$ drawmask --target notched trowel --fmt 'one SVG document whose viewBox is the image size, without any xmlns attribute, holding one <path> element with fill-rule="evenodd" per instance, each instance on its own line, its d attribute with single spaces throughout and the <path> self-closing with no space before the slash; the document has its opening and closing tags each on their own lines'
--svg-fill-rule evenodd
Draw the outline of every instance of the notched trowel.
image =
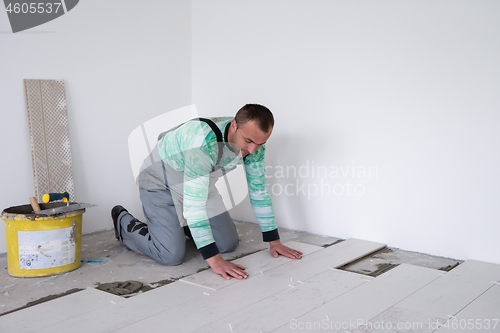
<svg viewBox="0 0 500 333">
<path fill-rule="evenodd" d="M 68 202 L 66 206 L 64 206 L 37 211 L 33 212 L 38 215 L 53 215 L 62 213 L 67 212 L 74 211 L 86 208 L 98 206 L 94 204 L 80 203 L 70 203 Z"/>
<path fill-rule="evenodd" d="M 43 203 L 48 203 L 57 200 L 62 200 L 67 203 L 65 205 L 56 207 L 42 210 L 37 209 L 32 205 L 34 209 L 34 213 L 38 215 L 54 215 L 78 210 L 86 208 L 98 206 L 97 205 L 84 203 L 79 203 L 69 202 L 69 195 L 66 191 L 61 193 L 50 193 L 44 194 L 43 199 Z"/>
</svg>

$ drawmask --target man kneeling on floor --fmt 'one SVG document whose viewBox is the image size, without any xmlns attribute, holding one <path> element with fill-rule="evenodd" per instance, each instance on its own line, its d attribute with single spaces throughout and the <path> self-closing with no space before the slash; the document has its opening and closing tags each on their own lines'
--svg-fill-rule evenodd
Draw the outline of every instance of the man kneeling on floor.
<svg viewBox="0 0 500 333">
<path fill-rule="evenodd" d="M 250 202 L 263 234 L 263 242 L 269 242 L 272 256 L 283 255 L 290 258 L 298 259 L 302 257 L 302 253 L 281 244 L 265 176 L 265 144 L 272 132 L 275 121 L 270 110 L 262 105 L 247 104 L 237 112 L 236 117 L 198 118 L 189 121 L 160 134 L 158 142 L 144 162 L 137 180 L 146 223 L 141 222 L 135 218 L 122 206 L 115 206 L 111 212 L 117 239 L 130 249 L 148 256 L 165 265 L 181 265 L 184 256 L 186 236 L 194 240 L 196 246 L 213 271 L 227 279 L 231 276 L 240 279 L 248 277 L 245 267 L 224 260 L 219 253 L 234 252 L 239 242 L 236 228 L 215 185 L 216 180 L 235 168 L 240 164 L 244 164 L 248 187 Z"/>
</svg>

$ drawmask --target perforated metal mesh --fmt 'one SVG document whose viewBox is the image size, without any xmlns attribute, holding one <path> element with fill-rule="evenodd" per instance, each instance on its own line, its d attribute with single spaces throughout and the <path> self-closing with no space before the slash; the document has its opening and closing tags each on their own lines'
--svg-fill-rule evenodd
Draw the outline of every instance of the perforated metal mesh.
<svg viewBox="0 0 500 333">
<path fill-rule="evenodd" d="M 63 80 L 31 80 L 25 79 L 24 84 L 30 136 L 35 196 L 38 201 L 42 201 L 43 193 L 68 191 L 71 201 L 75 200 L 69 132 L 64 84 Z"/>
</svg>

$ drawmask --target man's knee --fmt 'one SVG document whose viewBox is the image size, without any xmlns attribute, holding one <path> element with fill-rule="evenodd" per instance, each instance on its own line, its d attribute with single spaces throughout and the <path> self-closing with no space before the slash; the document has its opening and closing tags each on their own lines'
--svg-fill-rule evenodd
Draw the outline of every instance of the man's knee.
<svg viewBox="0 0 500 333">
<path fill-rule="evenodd" d="M 161 253 L 154 257 L 155 261 L 156 261 L 162 265 L 169 266 L 175 266 L 179 265 L 183 263 L 184 253 L 183 251 L 177 251 L 179 252 L 171 253 L 173 252 L 165 253 Z"/>
<path fill-rule="evenodd" d="M 237 235 L 234 235 L 236 236 L 231 237 L 223 242 L 223 244 L 216 244 L 219 250 L 219 252 L 224 253 L 232 252 L 235 251 L 239 244 L 239 239 Z"/>
<path fill-rule="evenodd" d="M 182 264 L 184 258 L 185 252 L 185 240 L 177 242 L 171 239 L 168 247 L 164 244 L 157 242 L 151 242 L 149 248 L 151 252 L 151 257 L 159 263 L 163 265 L 170 266 L 174 266 Z"/>
</svg>

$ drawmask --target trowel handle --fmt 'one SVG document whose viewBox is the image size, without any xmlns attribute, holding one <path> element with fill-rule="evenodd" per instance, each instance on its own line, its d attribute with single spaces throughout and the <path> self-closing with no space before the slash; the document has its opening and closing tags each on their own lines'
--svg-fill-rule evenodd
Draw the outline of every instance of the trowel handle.
<svg viewBox="0 0 500 333">
<path fill-rule="evenodd" d="M 36 212 L 41 210 L 39 205 L 35 197 L 31 197 L 29 200 L 32 207 L 35 213 Z"/>
<path fill-rule="evenodd" d="M 63 192 L 59 193 L 48 193 L 44 194 L 42 198 L 44 203 L 48 203 L 52 201 L 59 200 L 63 200 L 64 202 L 68 202 L 69 200 L 69 193 L 67 192 Z"/>
</svg>

